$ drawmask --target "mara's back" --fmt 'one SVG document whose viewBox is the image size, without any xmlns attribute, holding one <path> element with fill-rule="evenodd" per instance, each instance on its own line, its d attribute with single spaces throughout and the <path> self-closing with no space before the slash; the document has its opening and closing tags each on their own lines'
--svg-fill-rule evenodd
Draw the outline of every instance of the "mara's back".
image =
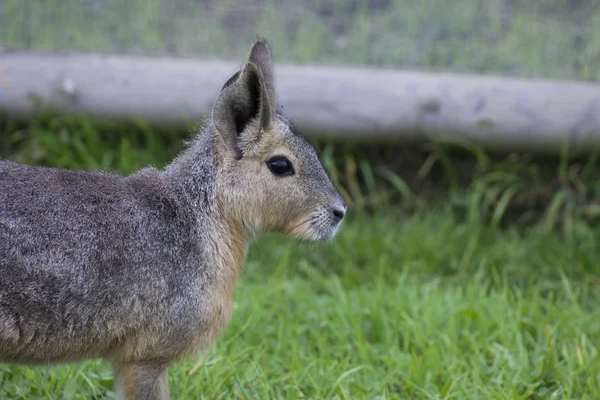
<svg viewBox="0 0 600 400">
<path fill-rule="evenodd" d="M 178 211 L 174 197 L 169 196 L 159 172 L 151 169 L 126 177 L 101 172 L 77 171 L 30 166 L 0 160 L 0 323 L 0 360 L 22 359 L 37 362 L 54 359 L 87 357 L 102 353 L 121 337 L 147 325 L 146 315 L 160 305 L 161 293 L 167 293 L 175 276 L 160 266 L 173 264 L 180 255 L 183 241 L 178 239 L 186 229 L 179 224 L 175 230 L 171 221 Z M 145 298 L 145 293 L 154 293 L 153 299 Z"/>
</svg>

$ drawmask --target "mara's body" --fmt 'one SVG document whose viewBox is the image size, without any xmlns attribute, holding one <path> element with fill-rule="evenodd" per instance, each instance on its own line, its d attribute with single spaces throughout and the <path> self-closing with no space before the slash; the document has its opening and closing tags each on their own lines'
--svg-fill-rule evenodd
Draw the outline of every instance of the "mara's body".
<svg viewBox="0 0 600 400">
<path fill-rule="evenodd" d="M 294 132 L 286 119 L 277 113 L 270 56 L 266 45 L 257 41 L 244 68 L 226 82 L 215 104 L 210 122 L 181 155 L 162 171 L 147 168 L 125 177 L 110 173 L 42 168 L 0 160 L 0 362 L 39 364 L 70 362 L 102 357 L 111 361 L 115 367 L 117 396 L 123 399 L 168 398 L 167 369 L 171 363 L 210 345 L 230 319 L 233 292 L 251 238 L 261 232 L 279 232 L 310 240 L 328 240 L 335 235 L 345 211 L 343 200 L 331 184 L 311 146 Z"/>
<path fill-rule="evenodd" d="M 150 168 L 126 177 L 103 173 L 61 170 L 0 162 L 0 251 L 0 360 L 38 363 L 75 361 L 98 356 L 137 358 L 169 358 L 197 348 L 228 316 L 227 296 L 219 296 L 234 279 L 242 258 L 226 260 L 220 255 L 233 253 L 234 249 L 227 248 L 228 238 L 237 234 L 220 222 L 209 198 L 215 198 L 214 185 L 204 187 L 201 198 L 193 198 L 169 175 Z"/>
</svg>

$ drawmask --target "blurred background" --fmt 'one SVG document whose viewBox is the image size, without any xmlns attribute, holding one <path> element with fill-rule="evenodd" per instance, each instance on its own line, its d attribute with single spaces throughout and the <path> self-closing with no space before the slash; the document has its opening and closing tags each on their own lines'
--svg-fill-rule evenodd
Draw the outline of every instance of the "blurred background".
<svg viewBox="0 0 600 400">
<path fill-rule="evenodd" d="M 238 398 L 499 399 L 600 398 L 600 298 L 600 168 L 596 149 L 574 156 L 561 149 L 548 153 L 485 150 L 461 140 L 446 142 L 370 142 L 368 135 L 353 141 L 309 135 L 332 178 L 350 205 L 348 219 L 333 243 L 305 245 L 279 236 L 265 236 L 251 247 L 247 266 L 235 298 L 236 305 L 231 326 L 208 353 L 176 365 L 169 377 L 173 398 Z M 277 64 L 353 67 L 503 76 L 511 78 L 573 80 L 594 86 L 600 77 L 600 3 L 594 0 L 311 0 L 303 1 L 281 0 L 0 0 L 0 49 L 18 51 L 76 52 L 227 60 L 241 64 L 254 38 L 266 36 L 273 50 L 277 75 Z M 25 123 L 0 110 L 0 158 L 31 164 L 74 169 L 102 169 L 127 174 L 150 164 L 162 169 L 180 150 L 190 131 L 154 127 L 143 122 L 99 124 L 85 118 L 43 114 Z M 81 364 L 43 368 L 0 365 L 0 398 L 17 399 L 58 398 L 114 398 L 110 367 L 100 360 Z"/>
<path fill-rule="evenodd" d="M 438 0 L 410 1 L 376 0 L 248 0 L 240 1 L 196 0 L 134 0 L 130 1 L 102 0 L 55 0 L 37 1 L 3 0 L 0 12 L 0 35 L 4 46 L 32 49 L 71 50 L 127 54 L 166 55 L 207 58 L 218 57 L 237 61 L 248 49 L 248 41 L 258 36 L 269 38 L 279 62 L 382 66 L 397 68 L 509 74 L 515 76 L 565 78 L 593 80 L 598 78 L 597 64 L 600 56 L 600 37 L 594 34 L 600 27 L 600 6 L 593 0 L 459 0 L 449 3 Z"/>
</svg>

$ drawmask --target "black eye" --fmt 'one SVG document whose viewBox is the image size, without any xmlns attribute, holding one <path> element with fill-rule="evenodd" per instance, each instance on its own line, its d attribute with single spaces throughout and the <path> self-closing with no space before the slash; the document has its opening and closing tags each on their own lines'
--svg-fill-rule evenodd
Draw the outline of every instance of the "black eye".
<svg viewBox="0 0 600 400">
<path fill-rule="evenodd" d="M 294 173 L 293 167 L 291 162 L 286 158 L 282 156 L 275 156 L 268 160 L 267 164 L 272 173 L 280 176 L 293 175 Z"/>
</svg>

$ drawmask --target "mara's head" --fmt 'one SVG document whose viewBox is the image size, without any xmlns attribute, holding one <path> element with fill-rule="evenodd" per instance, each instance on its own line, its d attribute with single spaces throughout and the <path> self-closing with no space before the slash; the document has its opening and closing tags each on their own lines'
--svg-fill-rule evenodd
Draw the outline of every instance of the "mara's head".
<svg viewBox="0 0 600 400">
<path fill-rule="evenodd" d="M 334 237 L 346 212 L 345 202 L 328 177 L 313 147 L 302 137 L 296 133 L 290 123 L 277 109 L 277 97 L 274 84 L 272 61 L 270 51 L 264 42 L 258 41 L 253 45 L 248 58 L 240 70 L 225 83 L 213 107 L 211 122 L 215 131 L 214 139 L 218 154 L 219 195 L 227 215 L 241 222 L 248 233 L 267 232 L 277 232 L 307 240 L 327 241 Z"/>
</svg>

